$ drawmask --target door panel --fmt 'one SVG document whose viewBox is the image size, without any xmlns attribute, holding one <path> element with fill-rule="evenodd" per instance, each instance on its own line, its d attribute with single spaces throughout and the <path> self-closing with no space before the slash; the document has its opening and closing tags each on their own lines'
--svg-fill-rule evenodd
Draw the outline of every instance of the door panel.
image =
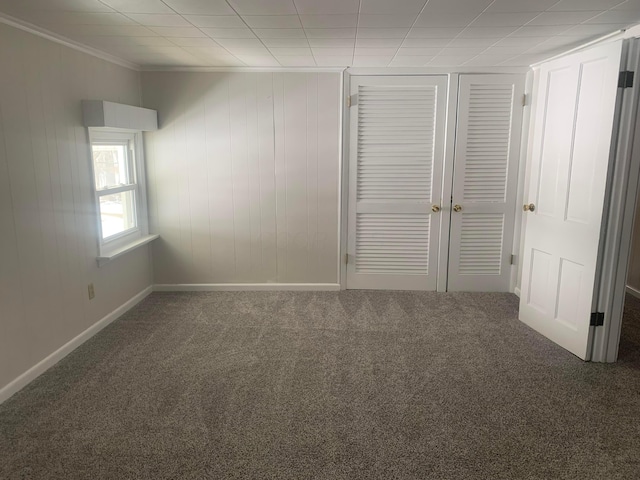
<svg viewBox="0 0 640 480">
<path fill-rule="evenodd" d="M 432 205 L 439 206 L 441 201 L 447 90 L 447 76 L 402 77 L 380 76 L 354 76 L 351 80 L 352 107 L 350 128 L 351 136 L 349 167 L 349 226 L 347 278 L 348 288 L 436 290 L 440 214 L 432 211 Z"/>
<path fill-rule="evenodd" d="M 586 50 L 548 63 L 539 68 L 540 85 L 534 131 L 528 202 L 535 203 L 535 210 L 527 212 L 520 309 L 521 320 L 581 358 L 588 359 L 590 354 L 590 316 L 592 308 L 607 175 L 612 134 L 622 41 Z"/>
<path fill-rule="evenodd" d="M 508 291 L 511 272 L 510 262 L 515 214 L 515 201 L 522 115 L 521 101 L 524 91 L 524 83 L 521 75 L 461 75 L 460 80 L 452 206 L 460 205 L 460 211 L 452 210 L 449 258 L 448 291 Z"/>
</svg>

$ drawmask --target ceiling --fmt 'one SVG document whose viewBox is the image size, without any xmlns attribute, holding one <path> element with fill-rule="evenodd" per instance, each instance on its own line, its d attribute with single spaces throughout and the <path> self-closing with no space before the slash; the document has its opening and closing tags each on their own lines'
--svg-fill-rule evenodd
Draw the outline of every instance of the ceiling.
<svg viewBox="0 0 640 480">
<path fill-rule="evenodd" d="M 228 66 L 277 67 L 326 67 L 330 66 L 385 67 L 462 67 L 526 66 L 590 40 L 640 21 L 640 0 L 195 0 L 0 0 L 1 12 L 144 67 L 163 66 L 213 67 Z"/>
</svg>

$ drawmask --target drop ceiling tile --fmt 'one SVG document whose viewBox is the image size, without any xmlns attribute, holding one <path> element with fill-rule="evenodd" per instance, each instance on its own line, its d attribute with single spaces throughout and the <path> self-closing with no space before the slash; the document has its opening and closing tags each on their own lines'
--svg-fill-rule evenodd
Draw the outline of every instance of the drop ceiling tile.
<svg viewBox="0 0 640 480">
<path fill-rule="evenodd" d="M 352 62 L 352 56 L 315 56 L 315 61 L 318 66 L 337 67 L 350 66 Z"/>
<path fill-rule="evenodd" d="M 118 11 L 126 13 L 165 13 L 169 14 L 174 13 L 167 5 L 160 0 L 102 0 L 103 3 Z"/>
<path fill-rule="evenodd" d="M 569 25 L 548 25 L 530 26 L 526 25 L 515 31 L 511 36 L 516 37 L 535 36 L 551 36 L 559 34 L 572 27 Z"/>
<path fill-rule="evenodd" d="M 163 37 L 158 36 L 148 37 L 130 37 L 108 36 L 81 36 L 75 38 L 82 43 L 93 45 L 112 46 L 124 45 L 127 46 L 142 46 L 146 45 L 163 46 L 175 46 L 175 44 Z"/>
<path fill-rule="evenodd" d="M 548 39 L 548 37 L 515 37 L 511 36 L 503 39 L 499 39 L 494 46 L 499 47 L 499 46 L 506 47 L 532 47 L 541 43 Z"/>
<path fill-rule="evenodd" d="M 181 16 L 176 14 L 128 14 L 128 17 L 140 24 L 146 26 L 180 27 L 187 26 L 191 26 L 191 24 Z"/>
<path fill-rule="evenodd" d="M 208 37 L 197 38 L 189 37 L 171 37 L 170 41 L 176 45 L 183 47 L 216 47 L 220 45 L 212 39 Z M 158 38 L 163 38 L 162 36 Z"/>
<path fill-rule="evenodd" d="M 214 57 L 225 56 L 229 56 L 229 51 L 221 47 L 183 47 L 184 50 L 198 58 Z"/>
<path fill-rule="evenodd" d="M 308 44 L 313 47 L 345 47 L 353 48 L 355 45 L 356 39 L 352 38 L 308 38 Z"/>
<path fill-rule="evenodd" d="M 248 47 L 226 47 L 226 50 L 230 53 L 235 56 L 270 56 L 271 54 L 269 50 L 263 46 L 261 47 L 254 47 L 256 48 Z"/>
<path fill-rule="evenodd" d="M 474 56 L 439 56 L 441 55 L 435 57 L 429 62 L 429 66 L 460 66 L 471 59 Z"/>
<path fill-rule="evenodd" d="M 402 45 L 404 47 L 443 47 L 449 44 L 452 39 L 446 38 L 405 38 Z"/>
<path fill-rule="evenodd" d="M 299 14 L 358 14 L 359 0 L 294 0 L 297 10 Z"/>
<path fill-rule="evenodd" d="M 361 14 L 396 14 L 401 13 L 418 14 L 423 8 L 427 0 L 395 0 L 391 1 L 385 0 L 361 0 L 360 9 Z"/>
<path fill-rule="evenodd" d="M 331 48 L 325 47 L 311 47 L 314 58 L 316 56 L 346 56 L 353 55 L 355 49 L 351 48 L 347 48 L 335 47 Z"/>
<path fill-rule="evenodd" d="M 411 27 L 415 21 L 417 15 L 411 14 L 388 14 L 384 15 L 372 14 L 359 14 L 358 28 L 388 28 Z"/>
<path fill-rule="evenodd" d="M 353 62 L 353 66 L 364 67 L 383 67 L 388 66 L 393 58 L 392 56 L 355 56 Z"/>
<path fill-rule="evenodd" d="M 476 27 L 472 26 L 465 29 L 461 32 L 458 38 L 489 38 L 504 37 L 509 35 L 516 31 L 519 27 Z"/>
<path fill-rule="evenodd" d="M 208 36 L 215 39 L 220 38 L 255 38 L 255 34 L 251 30 L 247 28 L 201 28 L 202 32 L 203 32 Z"/>
<path fill-rule="evenodd" d="M 540 14 L 537 12 L 499 12 L 501 13 L 495 12 L 494 13 L 488 12 L 487 13 L 483 13 L 473 21 L 472 26 L 477 27 L 498 27 L 521 26 L 526 24 Z"/>
<path fill-rule="evenodd" d="M 569 11 L 569 12 L 581 10 L 600 10 L 604 11 L 619 5 L 625 1 L 623 0 L 561 0 L 557 3 L 548 9 L 551 11 Z"/>
<path fill-rule="evenodd" d="M 288 47 L 293 48 L 300 47 L 308 47 L 309 43 L 306 39 L 294 38 L 278 39 L 274 39 L 266 38 L 262 39 L 263 43 L 268 47 Z"/>
<path fill-rule="evenodd" d="M 516 55 L 478 55 L 463 64 L 466 66 L 480 66 L 491 67 L 496 66 L 514 57 Z"/>
<path fill-rule="evenodd" d="M 488 12 L 543 12 L 558 2 L 558 0 L 496 0 L 485 10 Z"/>
<path fill-rule="evenodd" d="M 357 33 L 357 38 L 405 38 L 408 32 L 409 32 L 409 28 L 358 28 Z"/>
<path fill-rule="evenodd" d="M 482 13 L 494 0 L 430 0 L 425 10 L 445 12 L 455 13 L 460 12 L 471 12 Z"/>
<path fill-rule="evenodd" d="M 220 38 L 216 40 L 218 44 L 226 48 L 232 48 L 236 47 L 241 48 L 260 48 L 265 46 L 259 39 L 255 38 L 251 39 L 247 38 Z"/>
<path fill-rule="evenodd" d="M 623 10 L 640 11 L 640 0 L 627 0 L 627 1 L 616 6 L 611 9 L 613 10 Z"/>
<path fill-rule="evenodd" d="M 640 20 L 640 11 L 611 10 L 596 16 L 586 21 L 587 24 L 626 24 L 628 25 L 636 23 Z"/>
<path fill-rule="evenodd" d="M 197 49 L 190 48 L 186 49 L 190 54 L 199 59 L 203 60 L 206 65 L 211 66 L 239 66 L 244 64 L 239 59 L 225 51 L 219 52 L 217 50 Z"/>
<path fill-rule="evenodd" d="M 161 36 L 168 37 L 205 37 L 204 33 L 198 29 L 194 27 L 149 27 L 151 30 Z"/>
<path fill-rule="evenodd" d="M 245 24 L 239 16 L 235 15 L 223 15 L 219 16 L 201 15 L 185 15 L 184 18 L 196 27 L 211 28 L 246 28 Z"/>
<path fill-rule="evenodd" d="M 544 12 L 530 22 L 529 25 L 577 25 L 601 13 L 597 11 L 585 11 L 567 12 L 561 11 L 563 12 Z"/>
<path fill-rule="evenodd" d="M 296 57 L 312 56 L 311 49 L 308 47 L 304 48 L 288 47 L 290 48 L 284 47 L 269 47 L 271 54 L 277 57 L 282 56 L 298 56 Z"/>
<path fill-rule="evenodd" d="M 295 5 L 292 0 L 229 0 L 229 2 L 240 15 L 278 15 L 297 14 Z"/>
<path fill-rule="evenodd" d="M 482 54 L 499 55 L 517 55 L 522 53 L 525 47 L 513 46 L 498 46 L 496 47 L 490 47 L 483 51 Z"/>
<path fill-rule="evenodd" d="M 112 36 L 131 37 L 140 36 L 145 37 L 154 36 L 157 34 L 145 26 L 129 25 L 64 25 L 57 29 L 56 33 L 71 36 L 84 36 L 88 35 L 103 36 Z"/>
<path fill-rule="evenodd" d="M 371 39 L 358 37 L 356 40 L 356 47 L 379 48 L 400 47 L 404 39 L 396 38 L 373 38 Z"/>
<path fill-rule="evenodd" d="M 430 61 L 435 57 L 431 56 L 402 56 L 398 55 L 391 61 L 390 66 L 399 67 L 421 67 L 426 65 Z"/>
<path fill-rule="evenodd" d="M 306 28 L 334 28 L 357 27 L 358 17 L 356 14 L 330 15 L 303 15 L 300 15 L 301 24 Z"/>
<path fill-rule="evenodd" d="M 29 21 L 38 25 L 49 25 L 54 26 L 59 24 L 68 25 L 135 25 L 135 21 L 122 14 L 118 13 L 97 13 L 75 12 L 62 12 L 40 11 L 30 11 L 26 12 L 22 12 L 19 18 L 28 18 Z"/>
<path fill-rule="evenodd" d="M 312 67 L 317 66 L 313 56 L 277 56 L 276 58 L 281 65 L 285 67 Z"/>
<path fill-rule="evenodd" d="M 20 0 L 19 2 L 11 1 L 9 3 L 17 4 L 18 8 L 22 8 L 35 10 L 62 11 L 87 12 L 112 12 L 113 10 L 103 3 L 97 0 Z"/>
<path fill-rule="evenodd" d="M 403 46 L 397 51 L 397 56 L 409 57 L 407 56 L 424 56 L 433 57 L 439 54 L 443 49 L 439 47 L 413 48 L 408 48 Z"/>
<path fill-rule="evenodd" d="M 234 15 L 235 13 L 225 0 L 162 0 L 176 12 L 180 14 L 213 15 Z"/>
<path fill-rule="evenodd" d="M 461 28 L 412 28 L 408 34 L 408 38 L 454 38 L 460 34 L 464 30 Z"/>
<path fill-rule="evenodd" d="M 243 15 L 242 18 L 250 28 L 263 28 L 267 29 L 272 28 L 302 28 L 302 25 L 298 16 L 296 15 Z"/>
<path fill-rule="evenodd" d="M 457 38 L 450 41 L 447 47 L 461 48 L 462 47 L 469 47 L 492 46 L 502 38 Z"/>
<path fill-rule="evenodd" d="M 272 56 L 257 56 L 237 55 L 236 57 L 248 65 L 253 66 L 258 66 L 256 67 L 265 66 L 267 67 L 272 66 L 280 66 L 279 62 Z"/>
<path fill-rule="evenodd" d="M 430 10 L 427 8 L 417 18 L 415 26 L 418 27 L 465 27 L 473 21 L 478 15 L 476 12 L 465 12 L 467 11 L 453 13 L 447 12 L 434 12 Z"/>
<path fill-rule="evenodd" d="M 376 48 L 356 47 L 355 52 L 355 56 L 394 56 L 398 50 L 398 48 Z"/>
<path fill-rule="evenodd" d="M 302 28 L 295 29 L 253 29 L 254 33 L 260 38 L 305 38 L 305 32 Z"/>
<path fill-rule="evenodd" d="M 356 34 L 356 28 L 332 28 L 330 29 L 305 29 L 306 34 L 307 38 L 355 38 Z"/>
<path fill-rule="evenodd" d="M 483 53 L 487 48 L 483 46 L 477 46 L 475 47 L 461 47 L 459 48 L 447 47 L 441 50 L 438 55 L 443 56 L 450 56 L 454 57 L 465 56 L 474 56 Z"/>
<path fill-rule="evenodd" d="M 619 25 L 617 29 L 615 25 L 609 24 L 583 24 L 570 28 L 559 34 L 559 35 L 564 36 L 582 36 L 586 37 L 595 36 L 599 36 L 614 32 L 618 29 L 623 27 L 625 25 Z"/>
</svg>

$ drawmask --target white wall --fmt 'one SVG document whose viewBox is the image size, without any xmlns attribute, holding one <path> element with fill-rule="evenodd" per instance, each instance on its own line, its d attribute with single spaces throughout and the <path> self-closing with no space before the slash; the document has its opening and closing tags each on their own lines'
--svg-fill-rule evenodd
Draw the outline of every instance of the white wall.
<svg viewBox="0 0 640 480">
<path fill-rule="evenodd" d="M 145 72 L 142 77 L 144 107 L 158 109 L 160 130 L 145 135 L 149 189 L 151 231 L 162 236 L 154 244 L 155 284 L 279 283 L 338 283 L 339 227 L 338 205 L 339 201 L 340 75 L 336 73 L 209 73 Z"/>
<path fill-rule="evenodd" d="M 0 389 L 151 284 L 152 272 L 148 248 L 144 247 L 97 269 L 97 221 L 93 207 L 86 128 L 82 128 L 81 99 L 100 99 L 139 105 L 139 74 L 0 23 Z M 96 299 L 88 301 L 87 284 L 95 283 Z"/>
</svg>

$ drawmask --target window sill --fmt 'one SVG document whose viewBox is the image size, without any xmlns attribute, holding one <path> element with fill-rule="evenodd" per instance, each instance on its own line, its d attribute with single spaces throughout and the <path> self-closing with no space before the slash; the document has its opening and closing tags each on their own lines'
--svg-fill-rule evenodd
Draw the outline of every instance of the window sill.
<svg viewBox="0 0 640 480">
<path fill-rule="evenodd" d="M 114 259 L 123 255 L 139 247 L 147 244 L 160 237 L 157 233 L 152 235 L 147 235 L 119 248 L 112 251 L 107 255 L 102 255 L 97 258 L 98 266 L 100 267 Z"/>
</svg>

